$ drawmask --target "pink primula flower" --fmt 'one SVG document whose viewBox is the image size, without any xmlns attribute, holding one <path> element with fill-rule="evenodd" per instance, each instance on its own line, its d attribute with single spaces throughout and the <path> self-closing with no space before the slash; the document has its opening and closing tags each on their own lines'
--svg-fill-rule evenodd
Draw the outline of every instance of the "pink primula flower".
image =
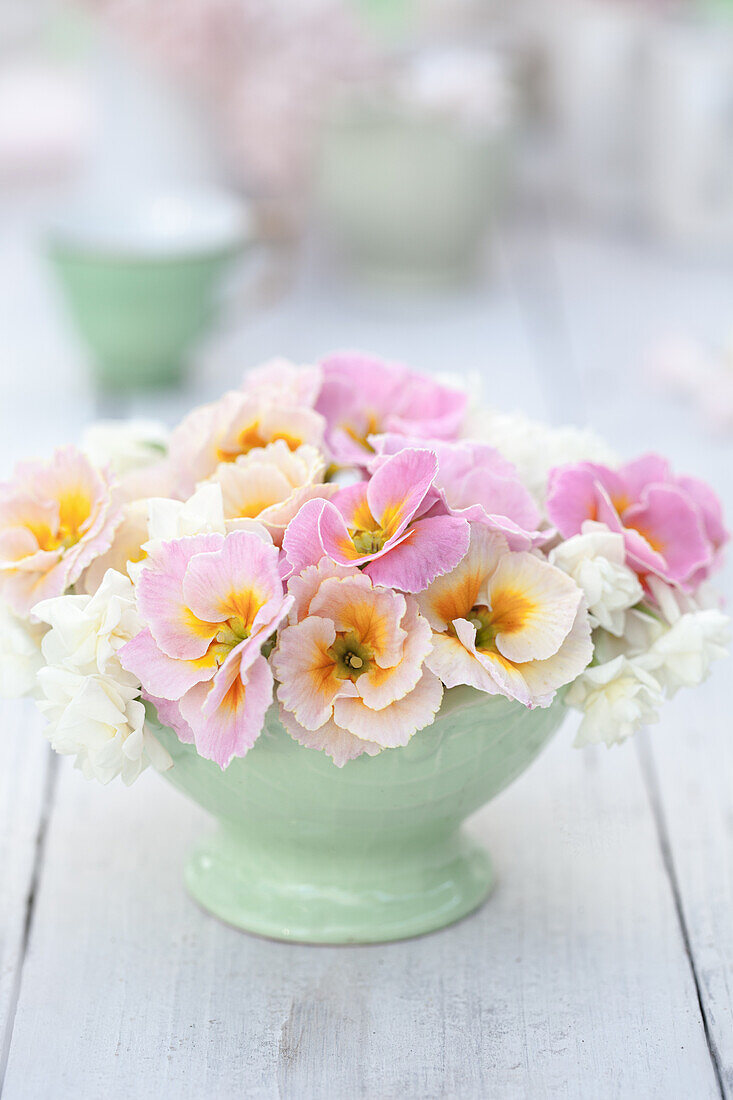
<svg viewBox="0 0 733 1100">
<path fill-rule="evenodd" d="M 56 450 L 51 461 L 22 463 L 17 466 L 12 480 L 0 486 L 0 593 L 17 614 L 24 615 L 40 600 L 58 596 L 75 583 L 89 564 L 109 549 L 122 516 L 118 496 L 104 472 L 97 470 L 81 452 L 71 446 Z"/>
<path fill-rule="evenodd" d="M 434 485 L 443 506 L 442 510 L 471 522 L 478 522 L 505 534 L 511 550 L 527 550 L 548 540 L 547 534 L 539 530 L 541 516 L 534 499 L 521 481 L 516 467 L 491 446 L 467 441 L 454 442 L 423 441 L 394 434 L 386 434 L 369 437 L 378 455 L 370 462 L 370 469 L 375 470 L 384 461 L 384 457 L 397 453 L 406 447 L 428 447 L 437 455 L 439 466 Z"/>
<path fill-rule="evenodd" d="M 708 486 L 694 478 L 674 476 L 664 458 L 649 454 L 614 470 L 602 465 L 588 463 L 559 467 L 551 472 L 548 489 L 547 508 L 550 519 L 565 538 L 579 533 L 585 520 L 599 520 L 610 529 L 624 534 L 628 564 L 640 575 L 651 573 L 692 592 L 717 563 L 720 549 L 728 539 L 718 499 Z"/>
<path fill-rule="evenodd" d="M 235 756 L 244 756 L 259 736 L 272 696 L 274 678 L 260 649 L 287 614 L 293 599 L 285 596 L 279 574 L 277 549 L 248 532 L 235 532 L 225 536 L 218 534 L 200 535 L 165 543 L 151 553 L 137 585 L 138 609 L 147 628 L 124 646 L 120 653 L 123 666 L 138 676 L 147 695 L 158 704 L 159 715 L 184 740 L 193 740 L 200 755 L 215 761 L 224 769 Z"/>
<path fill-rule="evenodd" d="M 343 464 L 360 464 L 373 453 L 367 438 L 374 433 L 393 432 L 420 438 L 455 439 L 464 416 L 467 401 L 466 394 L 445 387 L 423 375 L 412 372 L 400 364 L 388 363 L 360 354 L 348 353 L 330 356 L 323 363 L 323 385 L 315 407 L 328 421 L 328 442 L 335 460 Z"/>
<path fill-rule="evenodd" d="M 484 692 L 503 695 L 529 707 L 550 705 L 557 689 L 575 679 L 590 662 L 593 652 L 590 625 L 582 592 L 567 575 L 531 552 L 510 552 L 503 536 L 480 525 L 472 525 L 470 551 L 453 572 L 440 578 L 418 597 L 420 609 L 433 628 L 433 648 L 425 663 L 450 688 L 464 683 Z"/>
<path fill-rule="evenodd" d="M 298 621 L 282 630 L 272 659 L 279 686 L 282 722 L 298 743 L 327 752 L 338 766 L 364 753 L 374 755 L 383 749 L 406 744 L 415 732 L 432 723 L 441 703 L 442 688 L 438 679 L 423 666 L 431 645 L 430 625 L 419 613 L 414 598 L 374 585 L 369 577 L 355 569 L 333 576 L 333 564 L 327 561 L 306 570 L 301 584 L 293 577 Z"/>
<path fill-rule="evenodd" d="M 435 493 L 431 492 L 438 467 L 436 455 L 426 450 L 406 449 L 386 460 L 369 480 L 342 489 L 329 501 L 311 500 L 302 507 L 285 532 L 283 546 L 291 572 L 297 573 L 326 555 L 339 565 L 360 565 L 375 583 L 410 592 L 422 591 L 435 577 L 452 569 L 468 549 L 469 527 L 465 519 L 444 514 L 424 515 L 427 510 L 434 512 Z"/>
</svg>

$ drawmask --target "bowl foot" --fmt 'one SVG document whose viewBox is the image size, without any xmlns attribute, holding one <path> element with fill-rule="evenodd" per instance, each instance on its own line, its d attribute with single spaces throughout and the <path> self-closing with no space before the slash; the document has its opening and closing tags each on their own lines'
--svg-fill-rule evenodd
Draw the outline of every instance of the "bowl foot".
<svg viewBox="0 0 733 1100">
<path fill-rule="evenodd" d="M 251 841 L 241 834 L 222 829 L 188 861 L 185 877 L 190 894 L 205 910 L 237 928 L 273 939 L 314 944 L 370 943 L 401 939 L 434 931 L 463 917 L 481 905 L 494 883 L 491 862 L 486 851 L 460 831 L 439 837 L 424 838 L 420 846 L 401 847 L 397 837 L 392 849 L 353 853 L 287 844 L 279 848 Z"/>
</svg>

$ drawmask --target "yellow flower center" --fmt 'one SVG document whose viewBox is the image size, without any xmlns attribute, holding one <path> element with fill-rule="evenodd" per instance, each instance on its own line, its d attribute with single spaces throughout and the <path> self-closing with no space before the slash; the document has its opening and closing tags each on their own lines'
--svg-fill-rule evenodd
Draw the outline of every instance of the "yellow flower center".
<svg viewBox="0 0 733 1100">
<path fill-rule="evenodd" d="M 234 615 L 222 623 L 217 633 L 211 643 L 204 659 L 204 661 L 209 668 L 213 662 L 217 668 L 221 666 L 234 648 L 250 636 L 251 631 L 241 616 Z"/>
<path fill-rule="evenodd" d="M 69 548 L 79 542 L 83 534 L 83 529 L 88 522 L 92 506 L 90 496 L 81 489 L 74 489 L 59 498 L 59 522 L 55 532 L 48 524 L 31 522 L 27 525 L 38 543 L 39 549 L 49 551 Z"/>
<path fill-rule="evenodd" d="M 375 553 L 381 550 L 387 540 L 388 535 L 380 528 L 372 530 L 357 529 L 350 532 L 351 538 L 355 548 L 362 555 Z"/>
<path fill-rule="evenodd" d="M 368 441 L 368 436 L 372 434 L 377 434 L 380 430 L 380 425 L 377 417 L 375 413 L 371 412 L 367 416 L 367 424 L 363 434 L 356 429 L 353 425 L 345 422 L 341 424 L 342 431 L 356 443 L 368 451 L 374 453 L 374 448 Z"/>
<path fill-rule="evenodd" d="M 239 432 L 233 449 L 217 448 L 217 461 L 226 463 L 235 461 L 240 455 L 248 454 L 252 449 L 265 447 L 269 443 L 280 440 L 286 444 L 290 451 L 295 451 L 303 443 L 302 439 L 289 434 L 284 430 L 277 429 L 267 435 L 262 433 L 259 421 L 254 421 Z"/>
<path fill-rule="evenodd" d="M 232 648 L 248 638 L 250 635 L 250 631 L 240 616 L 234 616 L 226 621 L 222 626 L 216 636 L 216 643 Z"/>
</svg>

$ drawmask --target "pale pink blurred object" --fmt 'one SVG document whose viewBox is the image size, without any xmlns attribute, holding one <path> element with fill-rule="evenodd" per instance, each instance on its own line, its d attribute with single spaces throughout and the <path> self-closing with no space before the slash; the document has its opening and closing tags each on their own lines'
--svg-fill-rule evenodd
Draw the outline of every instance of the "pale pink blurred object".
<svg viewBox="0 0 733 1100">
<path fill-rule="evenodd" d="M 255 194 L 289 193 L 302 186 L 307 171 L 316 123 L 322 105 L 330 98 L 339 82 L 355 78 L 370 62 L 370 46 L 360 23 L 349 6 L 336 0 L 301 0 L 296 6 L 285 0 L 271 0 L 266 4 L 249 0 L 88 0 L 89 6 L 101 13 L 187 93 L 198 95 L 209 112 L 225 161 L 236 180 Z"/>
<path fill-rule="evenodd" d="M 83 78 L 61 66 L 39 61 L 6 62 L 0 74 L 0 180 L 16 181 L 57 176 L 71 169 L 81 156 L 90 133 L 91 116 L 89 100 L 84 93 Z"/>
<path fill-rule="evenodd" d="M 715 350 L 691 339 L 677 336 L 660 343 L 649 356 L 648 369 L 653 378 L 662 386 L 694 399 L 709 422 L 718 430 L 729 431 L 733 428 L 733 349 L 726 347 Z"/>
</svg>

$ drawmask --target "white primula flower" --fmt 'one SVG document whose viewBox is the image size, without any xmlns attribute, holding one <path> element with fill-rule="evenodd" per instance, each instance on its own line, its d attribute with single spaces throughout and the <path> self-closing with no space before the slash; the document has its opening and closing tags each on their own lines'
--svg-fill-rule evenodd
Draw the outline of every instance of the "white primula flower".
<svg viewBox="0 0 733 1100">
<path fill-rule="evenodd" d="M 119 774 L 126 785 L 130 785 L 149 763 L 162 771 L 171 766 L 171 758 L 145 725 L 145 708 L 139 697 L 139 689 L 121 682 L 110 676 L 82 674 L 64 667 L 46 667 L 38 674 L 43 696 L 38 705 L 48 722 L 46 734 L 54 750 L 63 755 L 75 755 L 76 765 L 87 778 L 94 778 L 105 785 Z"/>
<path fill-rule="evenodd" d="M 658 607 L 658 614 L 644 614 L 629 633 L 628 643 L 633 646 L 639 662 L 658 681 L 670 698 L 681 688 L 698 686 L 709 675 L 713 661 L 728 656 L 727 644 L 730 640 L 730 620 L 716 605 L 713 590 L 703 588 L 691 596 L 650 575 L 648 585 Z"/>
<path fill-rule="evenodd" d="M 618 459 L 605 442 L 592 431 L 569 426 L 555 428 L 542 422 L 532 420 L 522 414 L 509 414 L 477 406 L 470 410 L 462 435 L 491 445 L 515 465 L 523 482 L 539 503 L 543 505 L 545 500 L 548 474 L 553 467 L 581 461 L 592 461 L 614 466 Z"/>
<path fill-rule="evenodd" d="M 110 466 L 114 473 L 121 476 L 143 468 L 157 462 L 167 453 L 169 430 L 159 421 L 137 419 L 128 421 L 102 420 L 90 425 L 83 434 L 81 447 L 94 465 L 101 467 Z"/>
<path fill-rule="evenodd" d="M 657 707 L 662 703 L 662 691 L 658 681 L 635 661 L 621 654 L 607 663 L 589 667 L 572 684 L 565 697 L 566 703 L 582 711 L 584 715 L 574 745 L 580 746 L 602 742 L 609 746 L 624 740 L 641 727 L 658 721 Z"/>
<path fill-rule="evenodd" d="M 221 488 L 218 484 L 202 484 L 188 500 L 184 502 L 172 499 L 153 498 L 148 501 L 148 528 L 149 542 L 145 545 L 146 550 L 152 544 L 204 533 L 226 533 L 223 499 Z"/>
<path fill-rule="evenodd" d="M 32 693 L 37 686 L 37 674 L 43 664 L 41 649 L 41 641 L 45 632 L 45 628 L 15 614 L 4 601 L 0 599 L 0 696 L 7 698 L 15 698 Z"/>
<path fill-rule="evenodd" d="M 567 539 L 549 554 L 550 562 L 570 575 L 586 596 L 592 625 L 602 627 L 611 634 L 620 637 L 624 632 L 627 610 L 643 598 L 643 589 L 635 573 L 625 565 L 624 535 L 610 531 L 604 524 L 587 521 L 582 524 L 582 533 Z"/>
<path fill-rule="evenodd" d="M 692 597 L 650 576 L 649 586 L 657 602 L 663 622 L 658 620 L 649 643 L 639 657 L 639 661 L 660 683 L 670 698 L 682 687 L 695 687 L 709 675 L 713 661 L 728 656 L 727 645 L 730 639 L 730 620 L 718 607 L 712 606 L 710 592 Z"/>
<path fill-rule="evenodd" d="M 52 627 L 41 644 L 46 665 L 70 668 L 82 674 L 110 674 L 129 682 L 130 674 L 123 670 L 117 657 L 118 649 L 143 629 L 143 624 L 137 613 L 132 582 L 127 576 L 109 569 L 95 595 L 65 595 L 43 601 L 34 607 L 33 616 Z"/>
<path fill-rule="evenodd" d="M 42 650 L 47 665 L 38 674 L 41 697 L 38 704 L 49 723 L 47 735 L 56 752 L 77 756 L 76 763 L 87 777 L 93 777 L 105 783 L 120 774 L 127 785 L 150 763 L 159 769 L 167 768 L 173 762 L 145 725 L 145 711 L 140 697 L 141 685 L 134 675 L 122 668 L 118 656 L 119 649 L 143 628 L 135 606 L 134 588 L 129 578 L 109 569 L 95 595 L 67 595 L 44 601 L 34 608 L 34 615 L 51 628 L 43 639 Z"/>
<path fill-rule="evenodd" d="M 647 652 L 637 659 L 661 684 L 670 698 L 682 687 L 695 687 L 708 677 L 713 662 L 728 655 L 727 643 L 730 639 L 729 619 L 718 609 L 707 609 L 682 614 L 673 625 L 654 641 Z"/>
</svg>

